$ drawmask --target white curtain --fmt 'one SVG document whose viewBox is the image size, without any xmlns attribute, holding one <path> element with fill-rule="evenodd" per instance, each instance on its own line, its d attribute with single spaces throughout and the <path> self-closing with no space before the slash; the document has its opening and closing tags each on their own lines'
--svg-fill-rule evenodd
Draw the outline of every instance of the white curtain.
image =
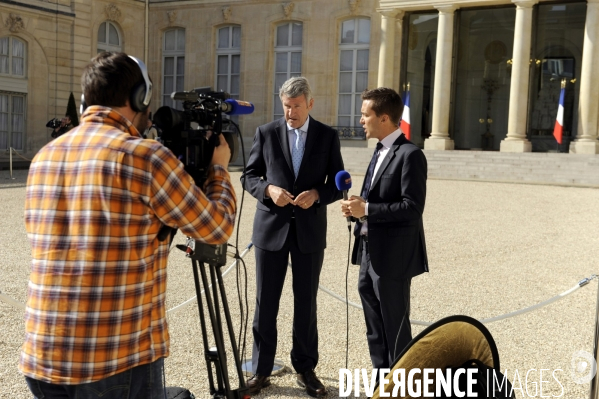
<svg viewBox="0 0 599 399">
<path fill-rule="evenodd" d="M 12 130 L 11 141 L 11 146 L 18 150 L 23 150 L 24 119 L 25 107 L 25 98 L 22 96 L 13 96 Z"/>
<path fill-rule="evenodd" d="M 9 96 L 5 94 L 0 94 L 0 149 L 8 149 L 8 116 L 9 118 L 8 109 L 8 100 Z"/>
<path fill-rule="evenodd" d="M 18 150 L 23 150 L 23 144 L 25 116 L 25 96 L 19 95 L 0 94 L 0 149 L 6 149 L 12 147 Z"/>
<path fill-rule="evenodd" d="M 9 38 L 7 37 L 2 37 L 4 38 L 0 38 L 0 73 L 7 74 L 9 73 Z"/>
<path fill-rule="evenodd" d="M 12 75 L 24 76 L 25 56 L 25 44 L 19 40 L 13 38 L 12 43 L 13 47 L 12 48 Z"/>
</svg>

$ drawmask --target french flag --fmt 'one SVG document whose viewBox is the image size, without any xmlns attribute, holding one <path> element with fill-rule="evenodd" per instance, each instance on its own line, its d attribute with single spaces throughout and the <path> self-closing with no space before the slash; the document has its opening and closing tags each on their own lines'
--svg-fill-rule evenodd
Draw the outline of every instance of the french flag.
<svg viewBox="0 0 599 399">
<path fill-rule="evenodd" d="M 411 140 L 410 123 L 410 93 L 408 90 L 405 95 L 404 107 L 401 120 L 400 127 L 403 132 L 408 140 Z"/>
<path fill-rule="evenodd" d="M 564 105 L 565 89 L 565 85 L 562 86 L 560 93 L 558 111 L 555 125 L 553 134 L 555 138 L 560 146 L 562 143 L 563 125 Z"/>
</svg>

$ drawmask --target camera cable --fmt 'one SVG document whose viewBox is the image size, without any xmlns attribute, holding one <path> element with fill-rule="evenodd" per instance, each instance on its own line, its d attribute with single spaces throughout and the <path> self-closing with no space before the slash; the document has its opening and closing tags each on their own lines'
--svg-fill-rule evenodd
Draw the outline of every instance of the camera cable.
<svg viewBox="0 0 599 399">
<path fill-rule="evenodd" d="M 243 276 L 240 275 L 241 271 L 240 268 L 237 268 L 236 276 L 237 284 L 237 289 L 240 311 L 240 325 L 238 341 L 241 351 L 241 359 L 245 358 L 246 343 L 249 315 L 246 315 L 244 309 L 249 309 L 247 287 L 248 287 L 247 268 L 245 262 L 239 254 L 239 237 L 241 218 L 243 207 L 246 188 L 246 182 L 244 177 L 241 180 L 242 185 L 242 189 L 240 205 L 238 208 L 238 217 L 235 244 L 235 259 L 241 262 L 243 266 Z M 238 134 L 240 142 L 242 158 L 242 163 L 243 167 L 242 172 L 242 177 L 244 176 L 246 165 L 245 150 L 243 138 L 239 126 L 233 120 L 229 119 L 228 122 L 234 126 Z M 245 301 L 245 308 L 243 303 L 240 282 L 240 278 L 243 278 L 244 293 L 243 297 Z"/>
</svg>

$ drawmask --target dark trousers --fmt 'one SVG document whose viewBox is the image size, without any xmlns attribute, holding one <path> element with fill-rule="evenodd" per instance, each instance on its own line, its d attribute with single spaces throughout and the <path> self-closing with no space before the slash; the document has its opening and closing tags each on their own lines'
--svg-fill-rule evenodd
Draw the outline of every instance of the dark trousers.
<svg viewBox="0 0 599 399">
<path fill-rule="evenodd" d="M 395 280 L 387 278 L 382 278 L 372 269 L 366 238 L 362 238 L 360 244 L 361 258 L 358 286 L 364 313 L 367 329 L 367 339 L 373 368 L 391 368 L 400 353 L 412 339 L 411 326 L 409 321 L 410 303 L 410 292 L 411 278 Z"/>
<path fill-rule="evenodd" d="M 256 268 L 256 304 L 253 325 L 253 333 L 254 339 L 252 361 L 253 372 L 260 375 L 269 376 L 273 368 L 277 343 L 277 318 L 280 300 L 288 265 L 288 259 L 291 254 L 293 284 L 294 306 L 291 359 L 292 364 L 297 373 L 301 373 L 315 368 L 318 362 L 317 297 L 319 278 L 324 256 L 324 250 L 305 254 L 300 252 L 297 243 L 295 224 L 292 221 L 287 239 L 282 249 L 278 251 L 265 251 L 255 246 Z"/>
<path fill-rule="evenodd" d="M 119 399 L 167 399 L 164 384 L 164 359 L 160 358 L 155 362 L 135 367 L 117 374 L 94 382 L 74 385 L 67 385 L 53 384 L 26 377 L 27 384 L 36 399 L 98 399 L 102 398 Z"/>
</svg>

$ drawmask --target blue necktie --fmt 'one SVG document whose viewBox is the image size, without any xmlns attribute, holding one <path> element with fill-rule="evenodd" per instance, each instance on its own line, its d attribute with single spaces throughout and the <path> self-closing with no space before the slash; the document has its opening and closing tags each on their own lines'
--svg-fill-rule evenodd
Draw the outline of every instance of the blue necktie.
<svg viewBox="0 0 599 399">
<path fill-rule="evenodd" d="M 380 149 L 383 147 L 382 143 L 378 142 L 375 151 L 368 167 L 367 172 L 365 178 L 364 185 L 361 194 L 361 198 L 367 199 L 369 193 L 374 172 L 378 157 Z"/>
<path fill-rule="evenodd" d="M 296 134 L 296 138 L 295 142 L 292 147 L 292 160 L 294 172 L 296 177 L 297 177 L 301 163 L 304 152 L 305 147 L 302 138 L 302 134 L 303 132 L 299 129 L 295 129 L 294 132 Z"/>
</svg>

